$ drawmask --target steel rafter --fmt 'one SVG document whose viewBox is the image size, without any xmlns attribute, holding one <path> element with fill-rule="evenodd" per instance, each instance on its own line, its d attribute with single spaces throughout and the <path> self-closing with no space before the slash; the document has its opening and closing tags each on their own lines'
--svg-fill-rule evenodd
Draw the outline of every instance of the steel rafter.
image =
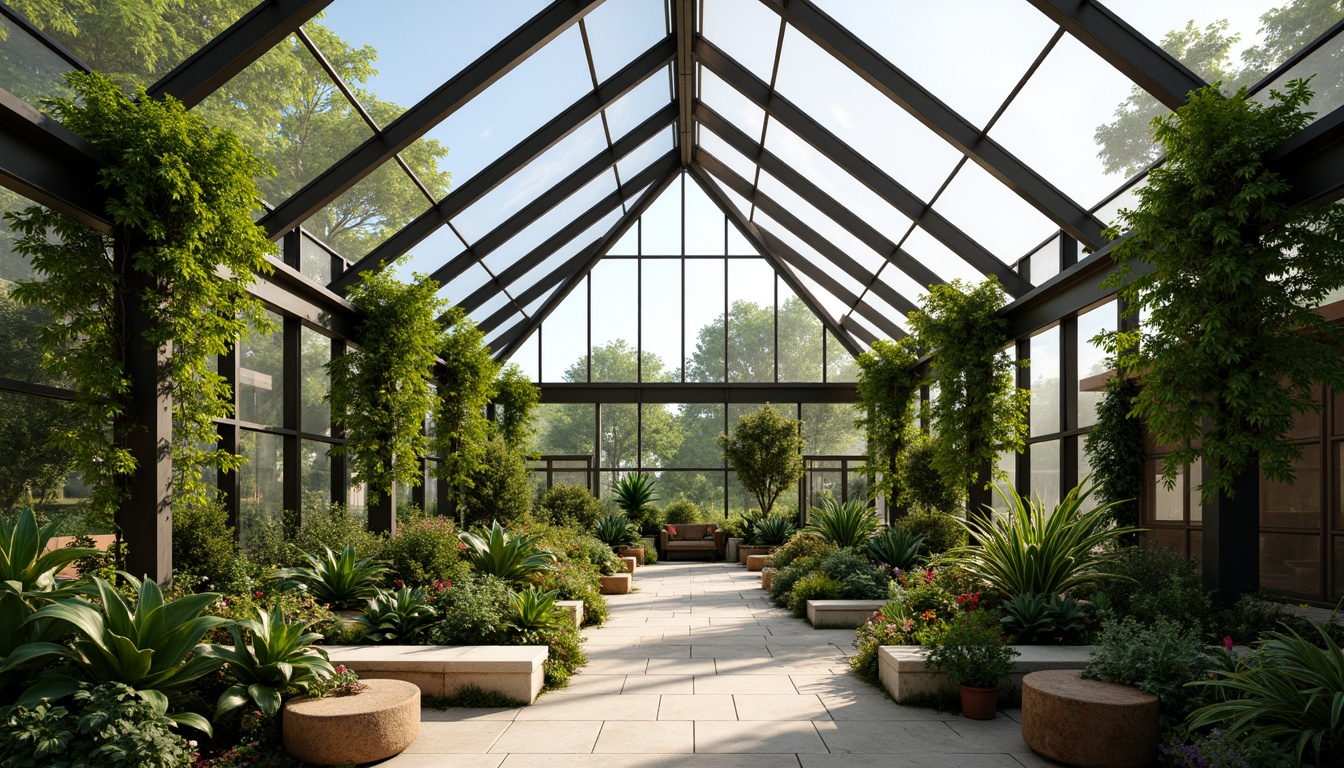
<svg viewBox="0 0 1344 768">
<path fill-rule="evenodd" d="M 996 274 L 1010 295 L 1017 296 L 1031 289 L 1030 283 L 1006 266 L 988 250 L 934 210 L 923 200 L 893 179 L 864 156 L 852 148 L 725 53 L 703 38 L 697 38 L 694 51 L 699 62 L 825 156 L 862 183 L 894 208 L 910 218 L 982 274 Z"/>
<path fill-rule="evenodd" d="M 332 0 L 266 0 L 207 43 L 148 89 L 149 95 L 158 98 L 171 95 L 190 108 L 198 104 L 217 89 L 258 59 L 330 4 Z"/>
<path fill-rule="evenodd" d="M 1057 188 L 892 64 L 861 40 L 820 10 L 809 0 L 760 0 L 807 37 L 820 46 L 946 141 L 983 168 L 1085 245 L 1096 248 L 1104 244 L 1102 223 Z"/>
<path fill-rule="evenodd" d="M 533 53 L 558 36 L 603 0 L 556 0 L 532 19 L 388 125 L 381 133 L 370 138 L 274 209 L 259 222 L 272 238 L 277 238 L 309 218 L 463 106 L 475 96 L 515 68 Z"/>
<path fill-rule="evenodd" d="M 476 241 L 466 250 L 432 273 L 431 277 L 442 284 L 448 283 L 476 262 L 494 251 L 518 233 L 602 174 L 608 171 L 628 154 L 672 124 L 676 120 L 675 107 L 669 105 L 643 122 L 615 144 L 603 150 L 533 201 Z"/>
<path fill-rule="evenodd" d="M 661 41 L 568 108 L 448 194 L 443 200 L 408 224 L 332 282 L 333 290 L 343 291 L 356 282 L 360 273 L 377 268 L 380 263 L 394 261 L 546 151 L 671 61 L 675 53 L 675 40 L 670 36 Z"/>
<path fill-rule="evenodd" d="M 1095 0 L 1028 0 L 1032 5 L 1168 108 L 1174 110 L 1186 103 L 1189 92 L 1207 86 L 1206 82 L 1174 57 Z"/>
<path fill-rule="evenodd" d="M 675 179 L 679 170 L 679 161 L 673 155 L 673 161 L 664 176 L 648 188 L 604 236 L 599 247 L 594 249 L 589 260 L 567 277 L 562 285 L 541 308 L 537 313 L 495 339 L 495 344 L 501 347 L 495 356 L 496 360 L 507 360 L 529 336 L 570 293 L 603 255 L 635 224 L 646 209 Z"/>
<path fill-rule="evenodd" d="M 870 347 L 877 339 L 874 335 L 851 318 L 847 316 L 841 319 L 841 326 L 849 331 L 852 335 L 857 337 Z"/>
<path fill-rule="evenodd" d="M 107 213 L 107 194 L 99 184 L 99 173 L 104 164 L 93 146 L 54 120 L 7 91 L 0 89 L 0 185 L 103 232 L 112 232 L 111 220 Z"/>
<path fill-rule="evenodd" d="M 690 167 L 694 142 L 694 126 L 692 112 L 694 93 L 694 62 L 692 48 L 695 27 L 694 18 L 695 0 L 672 0 L 672 14 L 673 30 L 677 43 L 677 51 L 674 67 L 678 113 L 678 137 L 681 167 Z"/>
</svg>

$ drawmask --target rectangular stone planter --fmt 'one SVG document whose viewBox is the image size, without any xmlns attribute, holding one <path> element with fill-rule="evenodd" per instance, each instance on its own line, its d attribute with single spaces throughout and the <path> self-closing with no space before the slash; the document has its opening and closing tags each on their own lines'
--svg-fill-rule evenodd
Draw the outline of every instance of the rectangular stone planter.
<svg viewBox="0 0 1344 768">
<path fill-rule="evenodd" d="M 737 558 L 739 563 L 743 565 L 747 565 L 747 557 L 754 555 L 766 555 L 771 554 L 776 547 L 764 545 L 756 545 L 740 544 L 737 549 Z"/>
<path fill-rule="evenodd" d="M 898 702 L 913 695 L 936 693 L 941 687 L 952 685 L 945 673 L 928 667 L 925 660 L 927 649 L 921 646 L 883 646 L 878 649 L 879 677 L 884 689 Z M 1013 646 L 1021 655 L 1015 658 L 1015 671 L 1008 677 L 1011 684 L 1020 686 L 1024 675 L 1032 672 L 1046 670 L 1080 670 L 1085 668 L 1090 660 L 1091 646 Z"/>
<path fill-rule="evenodd" d="M 759 572 L 769 565 L 773 555 L 749 555 L 746 560 L 746 564 L 748 572 Z"/>
<path fill-rule="evenodd" d="M 622 556 L 621 559 L 624 565 L 626 573 L 634 573 L 634 572 L 638 566 L 638 558 L 634 556 Z"/>
<path fill-rule="evenodd" d="M 769 591 L 771 587 L 774 577 L 778 571 L 778 569 L 771 567 L 765 567 L 761 572 L 761 585 L 762 589 Z"/>
<path fill-rule="evenodd" d="M 864 624 L 872 613 L 882 608 L 888 602 L 884 600 L 808 600 L 807 605 L 807 620 L 816 628 L 856 628 Z"/>
<path fill-rule="evenodd" d="M 604 576 L 600 577 L 600 594 L 607 595 L 629 594 L 632 580 L 631 574 L 627 573 L 622 573 L 609 576 Z"/>
<path fill-rule="evenodd" d="M 584 620 L 584 604 L 582 600 L 574 600 L 570 601 L 556 601 L 556 606 L 567 613 L 573 622 L 576 629 L 581 628 Z"/>
<path fill-rule="evenodd" d="M 725 560 L 730 563 L 738 560 L 738 548 L 743 542 L 743 538 L 729 538 L 726 541 L 725 556 Z"/>
<path fill-rule="evenodd" d="M 403 680 L 417 685 L 425 696 L 451 696 L 464 686 L 473 685 L 487 691 L 499 693 L 530 704 L 540 692 L 544 681 L 543 664 L 549 653 L 548 646 L 404 646 L 332 646 L 325 648 L 333 665 L 344 665 L 363 678 Z"/>
</svg>

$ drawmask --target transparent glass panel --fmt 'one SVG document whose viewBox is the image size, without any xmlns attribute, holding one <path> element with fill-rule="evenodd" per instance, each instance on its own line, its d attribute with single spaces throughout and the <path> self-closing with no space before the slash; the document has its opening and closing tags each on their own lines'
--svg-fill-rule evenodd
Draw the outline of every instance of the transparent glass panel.
<svg viewBox="0 0 1344 768">
<path fill-rule="evenodd" d="M 540 332 L 533 332 L 513 354 L 509 359 L 509 362 L 518 365 L 530 382 L 540 382 L 539 367 L 540 363 L 539 356 Z"/>
<path fill-rule="evenodd" d="M 867 449 L 864 434 L 853 426 L 857 415 L 854 405 L 839 403 L 802 403 L 801 408 L 805 446 L 804 453 L 810 455 L 825 455 L 848 456 L 860 455 Z"/>
<path fill-rule="evenodd" d="M 1030 403 L 1030 434 L 1034 436 L 1058 432 L 1060 428 L 1060 367 L 1059 330 L 1057 326 L 1032 337 L 1030 341 L 1031 388 Z"/>
<path fill-rule="evenodd" d="M 738 227 L 730 223 L 728 227 L 727 252 L 729 256 L 737 256 L 741 255 L 750 256 L 760 255 L 758 251 L 737 228 Z M 748 212 L 739 208 L 738 210 L 746 217 Z"/>
<path fill-rule="evenodd" d="M 682 255 L 682 223 L 681 187 L 684 182 L 684 174 L 665 189 L 646 209 L 641 218 L 641 255 Z"/>
<path fill-rule="evenodd" d="M 600 404 L 600 417 L 599 434 L 601 440 L 599 466 L 606 468 L 638 467 L 639 437 L 638 433 L 639 415 L 639 405 L 632 403 Z"/>
<path fill-rule="evenodd" d="M 757 168 L 755 164 L 729 145 L 716 134 L 706 129 L 701 129 L 699 133 L 698 151 L 706 152 L 723 163 L 734 173 L 749 182 L 754 182 Z M 739 210 L 746 216 L 750 211 L 750 205 L 738 205 Z"/>
<path fill-rule="evenodd" d="M 571 276 L 574 265 L 570 264 L 565 271 L 560 271 L 583 249 L 592 245 L 612 227 L 620 219 L 621 212 L 619 207 L 613 209 L 586 230 L 562 245 L 537 266 L 522 276 L 509 283 L 509 288 L 513 293 L 521 294 L 544 279 L 560 279 Z"/>
<path fill-rule="evenodd" d="M 596 406 L 592 404 L 570 404 L 542 403 L 537 406 L 537 436 L 539 453 L 547 455 L 592 455 L 594 451 L 594 442 L 596 431 Z"/>
<path fill-rule="evenodd" d="M 497 275 L 528 256 L 563 229 L 599 205 L 608 205 L 612 208 L 616 207 L 615 195 L 617 188 L 615 174 L 608 170 L 598 175 L 572 195 L 557 204 L 493 251 L 484 255 L 482 263 Z"/>
<path fill-rule="evenodd" d="M 1022 492 L 1018 484 L 1016 454 L 1011 451 L 1000 452 L 995 465 L 996 479 L 992 486 L 990 507 L 996 515 L 1003 515 L 1008 513 L 1012 507 L 1008 499 L 1004 496 L 1005 484 Z"/>
<path fill-rule="evenodd" d="M 1028 257 L 1026 274 L 1029 281 L 1034 285 L 1040 285 L 1059 273 L 1060 269 L 1060 249 L 1059 236 L 1052 238 Z"/>
<path fill-rule="evenodd" d="M 664 470 L 659 476 L 659 493 L 665 501 L 681 498 L 689 500 L 696 504 L 702 513 L 702 519 L 708 522 L 722 522 L 725 514 L 724 501 L 726 472 L 722 471 L 672 471 Z"/>
<path fill-rule="evenodd" d="M 792 214 L 828 241 L 835 244 L 848 256 L 866 270 L 875 273 L 885 261 L 883 256 L 865 245 L 852 233 L 768 173 L 761 171 L 758 186 L 760 192 Z"/>
<path fill-rule="evenodd" d="M 1090 311 L 1080 315 L 1077 320 L 1077 367 L 1079 380 L 1078 405 L 1078 427 L 1086 427 L 1095 424 L 1097 419 L 1097 409 L 1104 395 L 1103 391 L 1086 391 L 1082 383 L 1085 379 L 1105 373 L 1108 369 L 1106 352 L 1092 341 L 1099 333 L 1115 331 L 1117 326 L 1117 309 L 1114 301 L 1110 301 Z"/>
<path fill-rule="evenodd" d="M 301 471 L 303 494 L 302 508 L 304 512 L 323 509 L 331 504 L 331 460 L 329 456 L 330 445 L 319 441 L 302 440 L 301 445 L 301 456 L 302 464 Z"/>
<path fill-rule="evenodd" d="M 640 327 L 643 364 L 642 374 L 645 381 L 680 381 L 683 356 L 682 337 L 682 263 L 678 260 L 645 259 L 641 265 L 641 318 Z"/>
<path fill-rule="evenodd" d="M 772 382 L 775 375 L 775 320 L 774 271 L 762 260 L 728 260 L 729 275 L 728 360 L 728 382 Z"/>
<path fill-rule="evenodd" d="M 627 200 L 634 199 L 638 196 L 631 193 L 639 191 L 627 188 L 629 180 L 674 149 L 674 129 L 667 128 L 646 141 L 617 163 L 617 171 L 622 183 L 627 186 L 623 189 Z"/>
<path fill-rule="evenodd" d="M 1308 108 L 1316 113 L 1313 122 L 1344 105 L 1344 35 L 1338 35 L 1296 64 L 1292 68 L 1275 79 L 1269 86 L 1258 91 L 1253 97 L 1257 101 L 1267 101 L 1273 89 L 1281 90 L 1290 80 L 1312 78 L 1310 85 L 1315 94 Z M 1313 32 L 1318 31 L 1320 18 L 1312 18 L 1308 27 Z M 1329 6 L 1319 6 L 1328 16 L 1331 12 Z M 1293 41 L 1307 41 L 1309 37 L 1303 36 Z"/>
<path fill-rule="evenodd" d="M 638 254 L 639 232 L 639 223 L 635 222 L 608 251 L 608 255 L 615 256 L 634 256 Z"/>
<path fill-rule="evenodd" d="M 281 330 L 282 317 L 267 311 L 267 315 L 276 330 L 268 335 L 262 335 L 254 330 L 243 338 L 240 344 L 240 362 L 239 379 L 237 383 L 238 417 L 242 421 L 276 427 L 283 426 L 284 374 L 284 335 Z"/>
<path fill-rule="evenodd" d="M 72 66 L 38 39 L 4 18 L 0 18 L 0 81 L 10 93 L 32 106 L 37 107 L 43 99 L 70 96 L 61 75 L 72 70 Z"/>
<path fill-rule="evenodd" d="M 770 82 L 782 19 L 761 4 L 752 0 L 706 0 L 703 5 L 702 32 L 708 39 L 764 81 Z"/>
<path fill-rule="evenodd" d="M 852 382 L 857 381 L 858 369 L 853 357 L 837 339 L 827 330 L 826 337 L 826 380 L 830 382 Z"/>
<path fill-rule="evenodd" d="M 685 184 L 685 199 L 684 240 L 686 253 L 692 255 L 722 256 L 726 253 L 725 231 L 726 221 L 724 213 L 710 198 L 697 181 L 687 180 Z"/>
<path fill-rule="evenodd" d="M 1077 477 L 1079 482 L 1084 488 L 1095 487 L 1089 478 L 1092 472 L 1090 461 L 1085 449 L 1085 435 L 1076 440 L 1077 452 Z M 1081 506 L 1083 511 L 1090 511 L 1100 505 L 1101 501 L 1098 492 L 1094 490 L 1083 502 Z"/>
<path fill-rule="evenodd" d="M 639 406 L 641 415 L 641 429 L 640 446 L 641 466 L 658 468 L 675 465 L 678 452 L 681 446 L 683 435 L 678 418 L 679 406 L 670 404 L 643 404 Z"/>
<path fill-rule="evenodd" d="M 1319 444 L 1302 445 L 1302 458 L 1293 464 L 1296 479 L 1291 483 L 1272 482 L 1262 476 L 1260 485 L 1260 522 L 1262 527 L 1319 530 L 1321 523 L 1321 449 Z"/>
<path fill-rule="evenodd" d="M 655 72 L 605 110 L 609 129 L 613 137 L 623 136 L 651 115 L 671 102 L 670 69 L 665 68 Z"/>
<path fill-rule="evenodd" d="M 1320 592 L 1320 536 L 1263 532 L 1260 535 L 1260 582 L 1263 589 L 1314 595 Z"/>
<path fill-rule="evenodd" d="M 1014 263 L 1030 249 L 1058 229 L 1056 225 L 978 165 L 968 161 L 960 169 L 934 205 L 935 209 L 1006 263 Z"/>
<path fill-rule="evenodd" d="M 395 162 L 389 161 L 303 223 L 304 229 L 347 260 L 357 260 L 381 244 L 414 218 L 430 208 L 431 202 Z"/>
<path fill-rule="evenodd" d="M 1162 460 L 1159 458 L 1146 461 L 1148 483 L 1145 491 L 1151 496 L 1147 506 L 1149 520 L 1158 521 L 1175 522 L 1184 521 L 1184 508 L 1185 486 L 1187 473 L 1183 472 L 1177 481 L 1174 487 L 1168 488 L 1163 479 Z"/>
<path fill-rule="evenodd" d="M 54 506 L 68 509 L 88 496 L 76 474 L 68 472 L 73 458 L 62 448 L 49 442 L 57 433 L 72 426 L 76 415 L 67 403 L 8 392 L 0 391 L 0 512 L 8 513 L 17 508 L 32 507 L 40 513 Z M 12 378 L 8 360 L 0 356 L 0 377 Z M 0 354 L 14 352 L 0 333 Z M 6 314 L 4 293 L 0 290 L 0 319 Z"/>
<path fill-rule="evenodd" d="M 604 81 L 668 34 L 663 0 L 625 0 L 617 3 L 604 3 L 584 18 L 590 42 L 594 67 L 599 82 Z"/>
<path fill-rule="evenodd" d="M 778 323 L 779 344 L 777 348 L 778 379 L 782 382 L 820 382 L 823 375 L 823 324 L 801 299 L 795 295 L 780 278 L 777 282 L 779 292 Z"/>
<path fill-rule="evenodd" d="M 478 262 L 473 262 L 468 268 L 437 292 L 438 296 L 447 299 L 455 304 L 459 304 L 476 291 L 491 281 L 490 273 Z"/>
<path fill-rule="evenodd" d="M 754 140 L 759 140 L 764 126 L 765 111 L 710 70 L 700 67 L 700 99 L 708 107 L 729 121 Z M 702 136 L 710 132 L 702 130 Z"/>
<path fill-rule="evenodd" d="M 300 237 L 300 270 L 304 276 L 322 285 L 327 285 L 333 280 L 333 259 L 330 253 L 305 233 Z"/>
<path fill-rule="evenodd" d="M 724 382 L 726 353 L 725 322 L 726 273 L 724 259 L 687 259 L 685 263 L 685 285 L 695 288 L 686 292 L 684 308 L 685 318 L 685 343 L 689 357 L 685 373 L 687 381 L 712 382 Z"/>
<path fill-rule="evenodd" d="M 638 262 L 633 259 L 603 260 L 592 271 L 589 278 L 592 294 L 591 323 L 592 361 L 591 382 L 633 382 L 639 380 L 637 344 L 638 312 Z"/>
<path fill-rule="evenodd" d="M 931 269 L 946 282 L 958 279 L 977 284 L 985 279 L 984 274 L 922 228 L 914 227 L 902 245 L 902 249 Z M 883 273 L 892 272 L 893 268 L 883 269 Z M 906 295 L 913 300 L 916 296 Z"/>
<path fill-rule="evenodd" d="M 330 378 L 325 365 L 332 359 L 332 339 L 305 327 L 301 331 L 301 376 L 302 400 L 301 425 L 304 432 L 327 435 L 331 435 L 331 418 L 330 405 L 326 400 L 330 387 Z"/>
<path fill-rule="evenodd" d="M 585 278 L 570 295 L 565 298 L 547 318 L 542 327 L 542 381 L 588 382 L 588 300 L 587 279 Z"/>
<path fill-rule="evenodd" d="M 1060 499 L 1061 446 L 1058 440 L 1030 444 L 1031 494 L 1033 499 L 1039 499 L 1046 509 L 1053 509 Z"/>
<path fill-rule="evenodd" d="M 1202 494 L 1199 487 L 1202 481 L 1202 459 L 1198 459 L 1191 465 L 1188 482 L 1189 512 L 1191 524 L 1202 524 Z"/>
<path fill-rule="evenodd" d="M 238 525 L 238 532 L 241 545 L 246 549 L 255 542 L 261 527 L 265 522 L 279 519 L 283 512 L 283 438 L 278 435 L 247 430 L 242 430 L 240 434 L 240 453 L 247 459 L 240 471 L 240 507 Z"/>
</svg>

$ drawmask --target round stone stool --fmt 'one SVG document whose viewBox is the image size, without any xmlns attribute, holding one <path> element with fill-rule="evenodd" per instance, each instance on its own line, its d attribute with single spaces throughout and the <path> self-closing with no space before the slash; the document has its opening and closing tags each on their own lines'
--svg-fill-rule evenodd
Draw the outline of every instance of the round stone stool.
<svg viewBox="0 0 1344 768">
<path fill-rule="evenodd" d="M 316 765 L 361 764 L 389 758 L 403 752 L 418 737 L 420 717 L 420 689 L 413 683 L 392 679 L 371 679 L 361 681 L 368 688 L 354 695 L 322 698 L 297 698 L 285 704 L 282 714 L 282 740 L 287 753 L 300 761 Z"/>
<path fill-rule="evenodd" d="M 1021 730 L 1023 738 L 1032 750 L 1050 759 L 1081 768 L 1141 768 L 1155 762 L 1160 735 L 1158 698 L 1131 687 L 1081 678 L 1081 672 L 1074 670 L 1035 671 L 1023 677 Z"/>
</svg>

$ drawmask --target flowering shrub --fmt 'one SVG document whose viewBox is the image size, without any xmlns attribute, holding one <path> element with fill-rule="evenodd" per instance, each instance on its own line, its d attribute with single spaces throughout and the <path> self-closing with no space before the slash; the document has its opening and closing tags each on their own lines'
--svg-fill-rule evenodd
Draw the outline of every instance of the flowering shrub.
<svg viewBox="0 0 1344 768">
<path fill-rule="evenodd" d="M 854 644 L 858 652 L 850 660 L 851 669 L 863 679 L 876 683 L 878 677 L 877 648 L 883 645 L 925 645 L 934 637 L 939 636 L 948 622 L 961 613 L 978 611 L 987 606 L 985 597 L 963 573 L 954 568 L 946 567 L 938 569 L 917 569 L 896 574 L 894 582 L 896 597 L 879 611 L 873 613 L 865 624 L 858 628 Z"/>
<path fill-rule="evenodd" d="M 803 558 L 808 558 L 819 560 L 837 549 L 835 545 L 830 543 L 812 531 L 802 531 L 797 533 L 784 544 L 773 552 L 771 562 L 772 566 L 781 570 L 788 567 L 796 560 Z"/>
<path fill-rule="evenodd" d="M 442 516 L 435 517 L 419 516 L 400 526 L 397 534 L 386 543 L 382 555 L 390 567 L 389 577 L 414 586 L 428 585 L 436 580 L 449 581 L 462 578 L 468 571 L 458 537 L 458 531 L 453 522 Z"/>
<path fill-rule="evenodd" d="M 1294 768 L 1298 763 L 1291 749 L 1268 739 L 1254 737 L 1238 741 L 1216 729 L 1205 735 L 1193 735 L 1189 741 L 1174 734 L 1167 743 L 1159 747 L 1159 753 L 1162 764 L 1171 768 Z"/>
<path fill-rule="evenodd" d="M 367 686 L 360 682 L 356 673 L 342 664 L 335 667 L 335 676 L 314 683 L 310 688 L 310 692 L 313 697 L 335 697 L 352 695 L 363 691 Z"/>
</svg>

